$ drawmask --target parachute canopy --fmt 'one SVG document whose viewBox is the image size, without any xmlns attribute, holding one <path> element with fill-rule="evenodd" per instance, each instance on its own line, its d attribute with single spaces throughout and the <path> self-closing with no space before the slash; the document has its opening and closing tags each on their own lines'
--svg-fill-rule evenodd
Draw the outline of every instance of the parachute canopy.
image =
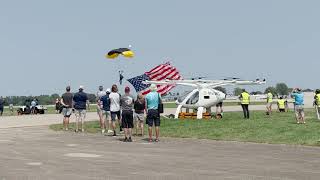
<svg viewBox="0 0 320 180">
<path fill-rule="evenodd" d="M 122 56 L 130 58 L 134 57 L 134 52 L 127 48 L 117 48 L 119 49 L 114 49 L 110 51 L 106 54 L 106 58 L 113 59 L 119 56 L 119 54 L 124 55 Z"/>
</svg>

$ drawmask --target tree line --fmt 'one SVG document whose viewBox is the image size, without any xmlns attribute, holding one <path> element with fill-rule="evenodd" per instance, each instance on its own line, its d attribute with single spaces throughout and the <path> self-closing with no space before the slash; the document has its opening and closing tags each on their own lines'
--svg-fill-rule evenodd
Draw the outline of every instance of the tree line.
<svg viewBox="0 0 320 180">
<path fill-rule="evenodd" d="M 258 91 L 251 92 L 252 95 L 266 94 L 270 91 L 274 96 L 286 96 L 290 94 L 292 92 L 293 88 L 289 88 L 285 83 L 277 83 L 276 86 L 270 86 L 266 88 L 264 92 Z M 235 88 L 234 91 L 234 95 L 238 96 L 242 93 L 242 89 L 240 88 Z M 311 89 L 304 89 L 303 92 L 313 92 L 313 90 Z"/>
<path fill-rule="evenodd" d="M 61 98 L 59 94 L 53 94 L 51 95 L 30 96 L 9 96 L 4 98 L 5 104 L 5 106 L 9 106 L 7 105 L 12 104 L 16 106 L 29 105 L 33 99 L 36 99 L 40 105 L 51 105 L 55 104 L 56 100 Z M 88 94 L 88 96 L 90 103 L 95 103 L 96 101 L 96 95 L 94 94 Z"/>
</svg>

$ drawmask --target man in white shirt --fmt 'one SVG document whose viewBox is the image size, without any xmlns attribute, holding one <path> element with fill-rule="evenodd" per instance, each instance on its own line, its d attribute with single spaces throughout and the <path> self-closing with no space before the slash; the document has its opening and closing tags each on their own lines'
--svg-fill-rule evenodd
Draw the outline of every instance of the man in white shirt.
<svg viewBox="0 0 320 180">
<path fill-rule="evenodd" d="M 120 107 L 120 101 L 121 97 L 118 91 L 117 85 L 113 85 L 111 91 L 112 91 L 109 96 L 110 100 L 110 108 L 111 116 L 113 131 L 113 136 L 116 136 L 116 120 L 117 118 L 120 128 L 120 132 L 122 132 L 121 116 Z"/>
</svg>

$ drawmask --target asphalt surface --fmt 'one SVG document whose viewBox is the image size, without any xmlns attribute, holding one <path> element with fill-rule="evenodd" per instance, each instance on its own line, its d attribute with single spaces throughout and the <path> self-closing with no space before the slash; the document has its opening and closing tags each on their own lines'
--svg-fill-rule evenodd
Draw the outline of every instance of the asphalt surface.
<svg viewBox="0 0 320 180">
<path fill-rule="evenodd" d="M 289 180 L 293 179 L 300 180 L 318 180 L 320 176 L 320 148 L 300 146 L 259 144 L 253 143 L 229 142 L 206 140 L 162 138 L 159 143 L 149 143 L 144 137 L 134 137 L 134 143 L 124 143 L 121 136 L 115 138 L 98 134 L 92 134 L 68 132 L 55 132 L 49 129 L 46 124 L 61 123 L 61 115 L 42 115 L 38 116 L 0 117 L 0 180 L 25 179 L 75 180 L 90 179 L 99 180 L 128 179 L 133 180 L 164 179 L 182 180 L 205 179 L 256 180 L 267 180 L 280 179 Z M 96 113 L 88 113 L 88 121 L 97 119 Z"/>
</svg>

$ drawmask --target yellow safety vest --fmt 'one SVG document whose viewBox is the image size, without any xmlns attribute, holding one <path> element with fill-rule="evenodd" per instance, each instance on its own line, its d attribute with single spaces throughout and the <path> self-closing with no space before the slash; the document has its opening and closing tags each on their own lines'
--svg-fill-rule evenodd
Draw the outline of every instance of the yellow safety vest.
<svg viewBox="0 0 320 180">
<path fill-rule="evenodd" d="M 283 99 L 279 99 L 278 101 L 279 109 L 285 109 L 285 100 Z"/>
<path fill-rule="evenodd" d="M 246 92 L 242 92 L 244 93 L 241 93 L 242 98 L 241 99 L 241 104 L 249 104 L 250 102 L 250 95 Z"/>
<path fill-rule="evenodd" d="M 319 108 L 320 106 L 320 94 L 316 94 L 316 102 L 318 106 Z"/>
<path fill-rule="evenodd" d="M 273 94 L 272 93 L 268 93 L 267 96 L 267 103 L 271 103 L 273 100 Z"/>
</svg>

